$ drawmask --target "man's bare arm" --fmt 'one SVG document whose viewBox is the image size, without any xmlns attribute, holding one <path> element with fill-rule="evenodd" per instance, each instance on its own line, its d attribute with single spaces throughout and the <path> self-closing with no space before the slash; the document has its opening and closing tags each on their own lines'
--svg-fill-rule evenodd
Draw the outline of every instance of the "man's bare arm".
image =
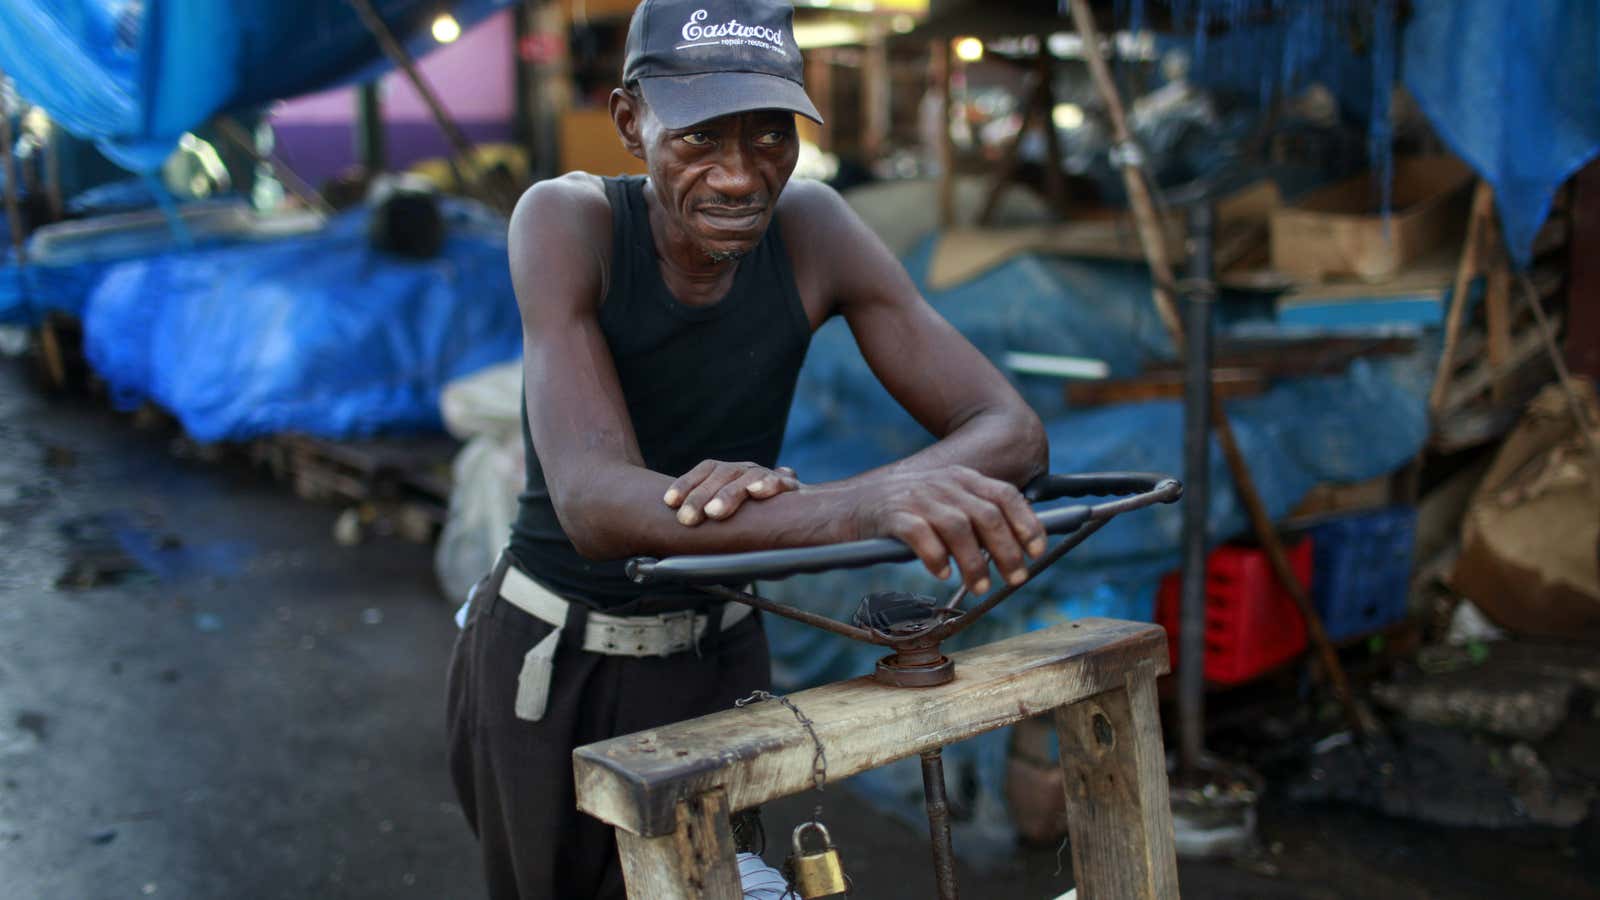
<svg viewBox="0 0 1600 900">
<path fill-rule="evenodd" d="M 1040 419 L 996 368 L 922 298 L 913 281 L 888 249 L 832 189 L 818 183 L 796 181 L 789 186 L 793 203 L 784 230 L 802 277 L 823 280 L 812 287 L 836 298 L 834 308 L 846 319 L 872 371 L 899 403 L 938 440 L 935 444 L 894 463 L 849 479 L 857 484 L 882 474 L 924 471 L 959 464 L 1019 486 L 1046 471 L 1049 451 Z"/>
</svg>

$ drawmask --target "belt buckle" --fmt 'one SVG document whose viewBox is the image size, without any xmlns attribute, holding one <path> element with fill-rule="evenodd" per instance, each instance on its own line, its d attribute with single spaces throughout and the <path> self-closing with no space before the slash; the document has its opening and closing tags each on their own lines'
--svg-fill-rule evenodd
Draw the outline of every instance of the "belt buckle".
<svg viewBox="0 0 1600 900">
<path fill-rule="evenodd" d="M 678 611 L 658 614 L 658 618 L 665 632 L 665 640 L 661 655 L 665 656 L 690 649 L 695 643 L 695 613 L 692 609 Z"/>
</svg>

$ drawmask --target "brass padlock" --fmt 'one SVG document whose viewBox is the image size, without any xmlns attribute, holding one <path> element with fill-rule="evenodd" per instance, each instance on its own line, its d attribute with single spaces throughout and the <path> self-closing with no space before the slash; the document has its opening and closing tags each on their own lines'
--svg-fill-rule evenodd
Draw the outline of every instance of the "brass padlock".
<svg viewBox="0 0 1600 900">
<path fill-rule="evenodd" d="M 794 828 L 792 839 L 792 856 L 795 887 L 800 897 L 806 900 L 843 894 L 847 891 L 847 884 L 837 849 L 833 845 L 826 827 L 817 821 L 807 821 Z M 814 830 L 820 834 L 823 844 L 822 850 L 807 853 L 802 847 L 802 836 L 809 830 Z"/>
</svg>

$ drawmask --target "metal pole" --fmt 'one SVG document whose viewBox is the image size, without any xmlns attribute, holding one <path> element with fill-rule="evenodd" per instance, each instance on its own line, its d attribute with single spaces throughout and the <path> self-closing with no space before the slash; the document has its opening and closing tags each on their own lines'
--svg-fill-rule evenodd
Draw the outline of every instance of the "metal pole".
<svg viewBox="0 0 1600 900">
<path fill-rule="evenodd" d="M 383 128 L 381 100 L 379 90 L 379 81 L 376 80 L 357 86 L 355 147 L 357 161 L 369 177 L 385 171 L 387 166 L 385 135 Z"/>
<path fill-rule="evenodd" d="M 1212 352 L 1212 313 L 1215 295 L 1212 280 L 1212 213 L 1209 205 L 1199 204 L 1190 211 L 1190 279 L 1185 292 L 1185 332 L 1187 336 L 1184 421 L 1184 488 L 1182 589 L 1179 637 L 1178 703 L 1180 755 L 1185 771 L 1198 772 L 1203 760 L 1204 651 L 1206 562 L 1208 539 L 1210 409 Z"/>
<path fill-rule="evenodd" d="M 942 747 L 921 753 L 922 772 L 937 886 L 937 900 L 957 900 L 958 892 L 949 820 L 949 811 L 942 764 Z"/>
</svg>

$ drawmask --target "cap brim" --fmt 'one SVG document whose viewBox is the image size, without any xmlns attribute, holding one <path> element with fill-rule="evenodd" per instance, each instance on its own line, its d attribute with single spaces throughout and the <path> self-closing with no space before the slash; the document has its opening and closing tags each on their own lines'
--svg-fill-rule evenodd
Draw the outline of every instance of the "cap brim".
<svg viewBox="0 0 1600 900">
<path fill-rule="evenodd" d="M 679 129 L 726 115 L 761 110 L 782 110 L 802 115 L 820 124 L 823 120 L 801 85 L 780 76 L 753 72 L 717 72 L 693 75 L 638 78 L 639 87 L 654 114 L 668 129 Z"/>
</svg>

